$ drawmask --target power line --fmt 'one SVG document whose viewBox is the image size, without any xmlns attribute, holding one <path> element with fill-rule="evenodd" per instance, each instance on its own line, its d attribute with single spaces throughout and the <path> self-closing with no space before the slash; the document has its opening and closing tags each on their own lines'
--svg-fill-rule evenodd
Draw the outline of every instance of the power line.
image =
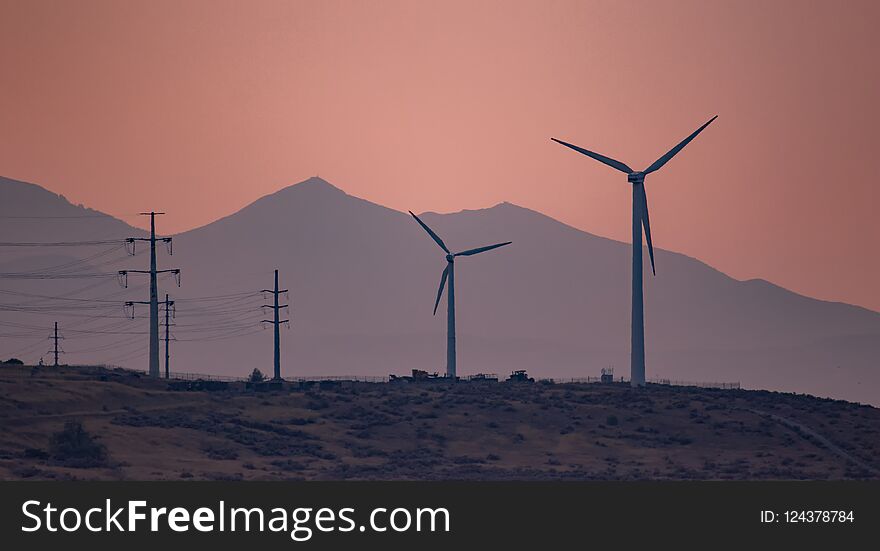
<svg viewBox="0 0 880 551">
<path fill-rule="evenodd" d="M 261 292 L 250 292 L 236 293 L 220 295 L 190 297 L 178 299 L 179 302 L 196 302 L 194 301 L 203 302 L 233 299 L 240 300 L 261 295 Z"/>
<path fill-rule="evenodd" d="M 145 332 L 119 331 L 109 331 L 85 329 L 80 329 L 66 328 L 67 332 L 82 334 L 106 334 L 123 335 L 146 334 Z M 24 329 L 40 329 L 44 326 L 39 326 L 23 324 L 11 322 L 0 322 L 0 325 Z M 118 326 L 118 323 L 112 322 L 112 326 Z"/>
<path fill-rule="evenodd" d="M 117 217 L 122 218 L 131 218 L 139 215 L 139 213 L 119 213 L 115 214 L 95 213 L 97 214 L 73 215 L 0 215 L 0 219 L 27 220 L 43 220 L 66 219 L 72 220 L 79 219 L 88 219 L 101 218 L 109 220 L 115 220 Z"/>
<path fill-rule="evenodd" d="M 111 244 L 124 245 L 129 241 L 126 239 L 117 239 L 115 240 L 102 240 L 80 241 L 45 242 L 0 242 L 0 247 L 67 247 L 90 246 L 107 245 Z"/>
<path fill-rule="evenodd" d="M 22 272 L 6 272 L 1 275 L 7 279 L 29 279 L 50 278 L 60 275 L 92 275 L 94 273 L 72 272 L 73 268 L 86 267 L 92 270 L 98 267 L 111 263 L 119 262 L 122 258 L 115 258 L 105 259 L 100 262 L 95 262 L 96 260 L 106 257 L 123 248 L 124 245 L 117 244 L 115 246 L 86 257 L 77 259 L 56 265 Z"/>
<path fill-rule="evenodd" d="M 88 215 L 48 216 L 44 215 L 38 216 L 0 216 L 0 219 L 17 219 L 21 220 L 32 219 L 38 220 L 49 219 L 75 219 L 98 218 L 112 218 L 110 215 L 96 214 L 94 215 Z"/>
<path fill-rule="evenodd" d="M 129 336 L 124 338 L 99 345 L 93 347 L 76 350 L 69 350 L 65 352 L 69 355 L 93 354 L 92 353 L 118 349 L 135 344 L 142 344 L 142 336 L 138 335 L 136 336 Z"/>
<path fill-rule="evenodd" d="M 95 288 L 107 283 L 103 281 L 98 281 L 60 296 L 55 296 L 29 293 L 18 291 L 0 290 L 0 294 L 3 294 L 28 298 L 67 301 L 105 302 L 119 304 L 114 300 L 109 300 L 82 298 L 73 298 L 74 296 Z M 33 300 L 27 302 L 17 303 L 22 306 L 27 306 L 37 301 Z M 123 290 L 116 293 L 111 293 L 108 297 L 128 292 L 127 290 Z"/>
<path fill-rule="evenodd" d="M 132 351 L 128 351 L 121 355 L 114 356 L 106 360 L 105 359 L 106 363 L 111 364 L 131 360 L 138 359 L 144 356 L 148 352 L 148 347 L 145 347 L 141 344 L 136 350 Z"/>
<path fill-rule="evenodd" d="M 102 272 L 90 273 L 58 274 L 31 272 L 33 273 L 0 273 L 0 278 L 5 279 L 30 280 L 45 280 L 68 279 L 86 279 L 99 278 L 108 279 L 118 277 L 119 272 Z"/>
<path fill-rule="evenodd" d="M 262 328 L 249 331 L 245 331 L 243 332 L 239 330 L 207 337 L 195 338 L 182 338 L 174 339 L 180 342 L 206 342 L 220 340 L 224 340 L 251 335 L 262 332 Z"/>
<path fill-rule="evenodd" d="M 45 345 L 45 339 L 44 335 L 40 335 L 39 337 L 35 337 L 35 341 L 30 344 L 24 346 L 17 349 L 11 353 L 11 357 L 21 356 L 27 353 L 35 352 Z"/>
<path fill-rule="evenodd" d="M 118 304 L 118 300 L 91 298 L 74 298 L 70 295 L 75 295 L 94 288 L 102 284 L 104 282 L 98 282 L 61 296 L 56 296 L 5 290 L 0 290 L 0 293 L 10 295 L 23 297 L 43 299 L 65 301 Z M 106 296 L 117 296 L 133 289 L 141 289 L 145 287 L 145 283 L 127 288 L 127 290 L 119 291 Z M 29 303 L 20 303 L 18 304 L 26 307 Z"/>
</svg>

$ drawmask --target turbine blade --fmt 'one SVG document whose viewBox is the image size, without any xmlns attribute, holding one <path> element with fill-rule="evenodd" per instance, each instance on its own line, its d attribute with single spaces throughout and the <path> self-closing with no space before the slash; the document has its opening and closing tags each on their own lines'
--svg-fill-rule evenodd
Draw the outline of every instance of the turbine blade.
<svg viewBox="0 0 880 551">
<path fill-rule="evenodd" d="M 497 248 L 513 243 L 511 242 L 505 242 L 502 243 L 471 249 L 461 252 L 453 254 L 456 256 L 468 256 L 480 253 Z"/>
<path fill-rule="evenodd" d="M 659 169 L 680 151 L 703 130 L 717 118 L 717 115 L 712 117 L 709 121 L 704 124 L 689 136 L 660 158 L 654 162 L 651 166 L 644 171 L 644 174 L 648 174 Z"/>
<path fill-rule="evenodd" d="M 644 229 L 651 262 L 652 272 L 656 276 L 654 258 L 654 254 L 651 235 L 646 192 L 645 187 L 642 183 L 640 186 L 641 190 L 639 194 L 640 198 L 642 218 L 642 222 Z"/>
<path fill-rule="evenodd" d="M 408 211 L 423 228 L 433 239 L 447 254 L 451 254 L 450 250 L 447 247 L 440 237 L 434 232 L 417 216 L 411 211 Z"/>
<path fill-rule="evenodd" d="M 438 307 L 444 290 L 448 275 L 449 269 L 448 262 L 446 267 L 442 273 L 440 284 L 434 307 L 433 314 L 436 315 L 436 311 Z"/>
<path fill-rule="evenodd" d="M 555 138 L 551 138 L 551 140 L 590 157 L 616 169 L 628 174 L 634 171 L 624 163 L 597 153 L 590 151 L 569 143 L 559 140 Z"/>
</svg>

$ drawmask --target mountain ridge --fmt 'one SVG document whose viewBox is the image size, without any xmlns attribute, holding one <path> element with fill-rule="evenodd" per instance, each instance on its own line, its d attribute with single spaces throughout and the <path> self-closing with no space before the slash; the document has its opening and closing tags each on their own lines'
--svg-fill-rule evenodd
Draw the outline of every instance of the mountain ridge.
<svg viewBox="0 0 880 551">
<path fill-rule="evenodd" d="M 230 215 L 174 236 L 174 257 L 160 253 L 159 268 L 182 268 L 182 288 L 160 278 L 160 290 L 178 301 L 173 355 L 177 370 L 235 375 L 271 365 L 271 331 L 259 331 L 261 296 L 202 304 L 194 297 L 240 295 L 270 287 L 273 269 L 280 269 L 282 286 L 291 289 L 293 331 L 282 335 L 282 373 L 290 375 L 407 373 L 411 368 L 441 370 L 445 348 L 445 305 L 431 315 L 445 256 L 409 215 L 354 196 L 320 178 L 311 178 L 262 197 Z M 623 375 L 628 364 L 630 245 L 579 230 L 527 207 L 502 202 L 490 207 L 420 215 L 455 251 L 507 240 L 514 245 L 462 260 L 456 272 L 460 364 L 463 374 L 527 369 L 536 376 L 583 377 L 612 365 Z M 875 401 L 880 383 L 875 358 L 879 357 L 880 314 L 860 306 L 813 299 L 761 279 L 737 280 L 699 260 L 678 252 L 656 249 L 658 276 L 645 278 L 649 378 L 742 381 L 745 386 Z M 80 358 L 110 362 L 131 350 L 121 363 L 140 367 L 146 363 L 136 335 L 113 350 L 111 339 L 87 335 L 117 354 L 83 354 Z M 56 296 L 78 289 L 71 282 L 9 282 L 10 288 Z M 121 294 L 126 300 L 143 300 L 145 280 L 132 275 L 129 290 L 106 286 L 95 290 L 100 301 Z M 144 269 L 145 257 L 120 257 L 115 269 Z M 46 229 L 91 226 L 100 219 L 45 225 Z M 142 311 L 128 326 L 142 331 L 146 326 Z M 31 327 L 46 321 L 33 313 Z M 18 254 L 3 251 L 8 261 Z M 64 239 L 77 239 L 72 229 Z"/>
<path fill-rule="evenodd" d="M 402 215 L 406 213 L 351 194 L 319 176 L 314 176 L 302 181 L 286 185 L 278 190 L 259 197 L 235 211 L 202 225 L 172 235 L 188 234 L 235 216 L 245 210 L 269 200 L 280 197 L 297 189 L 309 188 L 328 189 L 350 198 L 382 208 Z M 451 212 L 424 211 L 418 214 L 422 216 L 444 216 L 491 211 L 500 208 L 511 208 L 539 216 L 546 220 L 564 227 L 572 231 L 593 237 L 629 246 L 629 242 L 600 235 L 568 224 L 534 209 L 508 201 L 502 201 L 490 206 L 478 208 L 466 208 Z M 674 254 L 696 261 L 733 280 L 743 283 L 762 282 L 795 295 L 826 303 L 851 306 L 875 313 L 879 312 L 858 304 L 818 298 L 792 290 L 782 285 L 761 277 L 738 279 L 716 268 L 703 260 L 685 253 L 657 246 L 656 250 Z M 32 187 L 65 201 L 69 206 L 112 219 L 128 226 L 135 232 L 143 231 L 108 213 L 82 205 L 73 204 L 62 194 L 57 194 L 41 185 L 0 175 L 0 185 L 8 183 Z"/>
</svg>

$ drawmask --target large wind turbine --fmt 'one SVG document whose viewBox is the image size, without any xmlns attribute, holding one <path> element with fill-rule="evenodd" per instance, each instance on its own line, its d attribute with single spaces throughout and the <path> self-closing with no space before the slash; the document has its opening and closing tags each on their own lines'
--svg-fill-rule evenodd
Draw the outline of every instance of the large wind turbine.
<svg viewBox="0 0 880 551">
<path fill-rule="evenodd" d="M 434 316 L 441 299 L 447 280 L 449 289 L 447 295 L 447 377 L 454 380 L 456 376 L 456 352 L 454 274 L 454 258 L 461 256 L 469 256 L 484 252 L 510 244 L 512 242 L 507 242 L 471 249 L 456 253 L 452 253 L 440 237 L 423 222 L 420 218 L 410 211 L 410 213 L 417 222 L 446 253 L 447 266 L 442 273 L 434 308 Z"/>
<path fill-rule="evenodd" d="M 631 331 L 631 386 L 643 386 L 645 382 L 643 286 L 642 249 L 642 226 L 644 230 L 652 267 L 652 272 L 656 275 L 654 267 L 654 256 L 650 228 L 646 193 L 644 187 L 644 180 L 647 175 L 659 169 L 680 151 L 715 119 L 716 115 L 643 171 L 635 171 L 625 164 L 619 161 L 554 138 L 552 140 L 627 174 L 627 181 L 632 184 L 633 198 L 632 223 L 632 308 Z"/>
</svg>

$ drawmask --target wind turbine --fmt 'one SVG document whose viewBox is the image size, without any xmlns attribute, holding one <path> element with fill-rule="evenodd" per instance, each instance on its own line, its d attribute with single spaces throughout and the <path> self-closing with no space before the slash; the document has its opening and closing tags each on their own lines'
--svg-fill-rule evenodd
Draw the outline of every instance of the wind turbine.
<svg viewBox="0 0 880 551">
<path fill-rule="evenodd" d="M 656 275 L 654 267 L 654 255 L 650 229 L 647 200 L 644 184 L 645 177 L 663 166 L 711 123 L 716 119 L 716 115 L 643 171 L 635 171 L 622 162 L 554 138 L 552 140 L 627 174 L 627 181 L 632 184 L 633 196 L 632 227 L 632 305 L 631 328 L 631 386 L 643 386 L 645 382 L 644 332 L 643 281 L 642 256 L 642 226 L 644 230 L 651 262 L 652 272 Z"/>
<path fill-rule="evenodd" d="M 456 375 L 455 297 L 454 290 L 454 258 L 461 256 L 471 256 L 507 245 L 512 242 L 505 242 L 467 250 L 453 254 L 440 237 L 417 216 L 410 211 L 410 213 L 417 222 L 446 253 L 447 267 L 443 270 L 433 312 L 435 316 L 447 281 L 449 288 L 447 295 L 447 377 L 455 381 Z"/>
</svg>

